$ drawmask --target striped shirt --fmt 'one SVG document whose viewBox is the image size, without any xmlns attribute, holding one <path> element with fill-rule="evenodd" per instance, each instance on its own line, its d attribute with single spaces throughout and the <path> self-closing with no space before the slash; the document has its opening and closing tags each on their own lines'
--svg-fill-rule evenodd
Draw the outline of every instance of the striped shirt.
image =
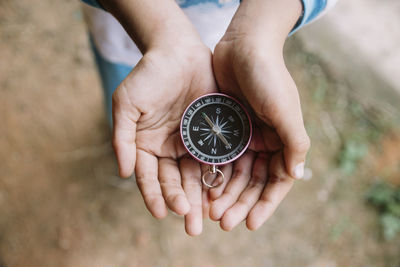
<svg viewBox="0 0 400 267">
<path fill-rule="evenodd" d="M 132 66 L 136 65 L 142 56 L 139 50 L 116 19 L 102 8 L 100 4 L 95 0 L 81 0 L 88 5 L 83 5 L 83 11 L 92 37 L 95 45 L 102 56 L 110 62 Z M 213 50 L 218 41 L 221 39 L 240 3 L 240 0 L 176 0 L 176 1 L 191 21 L 201 37 L 204 43 Z M 303 12 L 301 17 L 292 31 L 291 34 L 325 14 L 338 0 L 301 0 L 303 5 Z"/>
</svg>

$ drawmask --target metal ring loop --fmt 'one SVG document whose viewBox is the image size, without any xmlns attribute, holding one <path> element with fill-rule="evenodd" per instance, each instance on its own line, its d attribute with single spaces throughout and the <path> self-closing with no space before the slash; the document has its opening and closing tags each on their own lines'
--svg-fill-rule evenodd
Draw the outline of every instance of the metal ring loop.
<svg viewBox="0 0 400 267">
<path fill-rule="evenodd" d="M 211 172 L 213 171 L 209 170 L 202 175 L 202 181 L 203 185 L 204 185 L 209 188 L 212 188 L 220 186 L 224 181 L 225 179 L 225 177 L 222 171 L 218 169 L 216 169 L 216 172 Z M 222 179 L 222 181 L 216 185 L 212 185 L 208 184 L 205 180 L 205 177 L 209 174 L 214 174 L 217 173 L 217 176 L 215 180 L 214 178 L 214 182 L 218 177 L 218 172 L 221 175 Z"/>
</svg>

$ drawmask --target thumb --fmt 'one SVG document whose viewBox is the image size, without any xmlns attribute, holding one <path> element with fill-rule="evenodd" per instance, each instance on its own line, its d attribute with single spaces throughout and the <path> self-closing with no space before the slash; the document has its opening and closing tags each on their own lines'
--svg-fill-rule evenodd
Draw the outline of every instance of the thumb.
<svg viewBox="0 0 400 267">
<path fill-rule="evenodd" d="M 309 149 L 310 145 L 310 141 L 305 129 L 302 119 L 300 119 L 301 113 L 300 110 L 295 120 L 296 116 L 290 117 L 290 113 L 289 115 L 282 114 L 282 120 L 275 124 L 275 126 L 284 146 L 284 156 L 286 168 L 289 175 L 296 179 L 302 179 L 304 175 L 304 170 L 306 155 Z"/>
<path fill-rule="evenodd" d="M 287 89 L 284 94 L 279 97 L 275 102 L 278 105 L 271 108 L 273 114 L 270 113 L 270 121 L 278 134 L 284 146 L 284 157 L 286 169 L 289 175 L 296 179 L 301 179 L 304 175 L 304 170 L 306 155 L 310 147 L 310 140 L 308 136 L 304 125 L 298 92 L 293 80 L 290 80 Z M 281 102 L 284 98 L 285 103 Z"/>
<path fill-rule="evenodd" d="M 112 107 L 113 117 L 113 135 L 112 142 L 119 168 L 119 173 L 120 177 L 126 178 L 132 175 L 135 167 L 136 157 L 136 128 L 137 122 L 140 116 L 140 112 L 132 105 L 129 98 L 123 82 L 116 90 L 113 95 L 113 103 Z"/>
<path fill-rule="evenodd" d="M 254 109 L 264 123 L 273 127 L 277 133 L 284 146 L 284 154 L 285 166 L 288 174 L 294 178 L 301 179 L 304 175 L 304 166 L 307 152 L 310 146 L 310 141 L 304 126 L 299 97 L 296 85 L 285 67 L 280 68 L 275 68 L 271 71 L 265 71 L 262 79 L 257 79 L 253 86 L 258 94 L 251 97 L 252 99 L 256 99 Z M 265 140 L 268 135 L 264 135 L 264 143 L 268 144 L 272 140 Z"/>
</svg>

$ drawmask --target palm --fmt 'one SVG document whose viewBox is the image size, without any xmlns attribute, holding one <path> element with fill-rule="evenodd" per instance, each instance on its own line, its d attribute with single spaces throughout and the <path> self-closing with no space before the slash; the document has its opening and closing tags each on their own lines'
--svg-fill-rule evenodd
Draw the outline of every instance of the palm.
<svg viewBox="0 0 400 267">
<path fill-rule="evenodd" d="M 185 109 L 193 100 L 202 95 L 216 91 L 216 87 L 211 68 L 211 54 L 209 50 L 202 47 L 196 47 L 196 52 L 184 55 L 168 53 L 168 54 L 156 51 L 145 55 L 135 68 L 118 88 L 113 97 L 114 141 L 121 176 L 130 176 L 135 169 L 136 180 L 143 196 L 147 207 L 154 216 L 160 218 L 165 216 L 167 212 L 166 206 L 179 214 L 187 214 L 190 209 L 191 217 L 201 217 L 201 184 L 192 179 L 200 176 L 200 165 L 185 158 L 179 163 L 179 159 L 186 153 L 181 141 L 179 131 L 179 125 L 181 117 Z M 192 209 L 195 204 L 197 209 Z"/>
</svg>

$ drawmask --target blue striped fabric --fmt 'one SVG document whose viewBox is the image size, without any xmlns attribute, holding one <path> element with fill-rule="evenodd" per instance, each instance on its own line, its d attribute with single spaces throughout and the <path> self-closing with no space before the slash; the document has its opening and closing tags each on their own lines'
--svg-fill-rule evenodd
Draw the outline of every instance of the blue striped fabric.
<svg viewBox="0 0 400 267">
<path fill-rule="evenodd" d="M 133 67 L 122 64 L 111 62 L 103 57 L 100 53 L 95 44 L 93 38 L 91 34 L 89 34 L 89 43 L 93 53 L 99 74 L 102 84 L 105 105 L 107 118 L 111 126 L 112 124 L 112 95 L 115 90 L 118 86 L 126 77 L 132 69 Z"/>
<path fill-rule="evenodd" d="M 303 14 L 301 20 L 292 31 L 291 34 L 292 34 L 299 29 L 313 20 L 325 9 L 327 4 L 327 0 L 301 0 L 303 5 Z"/>
<path fill-rule="evenodd" d="M 103 8 L 97 0 L 80 0 L 83 2 L 94 7 L 95 7 L 103 9 Z"/>
<path fill-rule="evenodd" d="M 301 20 L 297 23 L 295 27 L 290 34 L 292 34 L 299 29 L 310 22 L 318 16 L 325 8 L 328 0 L 301 0 L 303 5 L 303 14 Z M 218 6 L 222 6 L 222 3 L 229 2 L 231 1 L 209 0 L 176 0 L 180 7 L 185 8 L 202 3 L 214 3 Z M 100 3 L 96 0 L 80 0 L 83 2 L 94 7 L 103 9 Z"/>
<path fill-rule="evenodd" d="M 206 3 L 213 3 L 217 5 L 218 6 L 223 6 L 222 1 L 218 0 L 178 0 L 176 1 L 181 8 L 184 8 L 199 4 Z M 226 1 L 229 2 L 231 1 Z"/>
</svg>

